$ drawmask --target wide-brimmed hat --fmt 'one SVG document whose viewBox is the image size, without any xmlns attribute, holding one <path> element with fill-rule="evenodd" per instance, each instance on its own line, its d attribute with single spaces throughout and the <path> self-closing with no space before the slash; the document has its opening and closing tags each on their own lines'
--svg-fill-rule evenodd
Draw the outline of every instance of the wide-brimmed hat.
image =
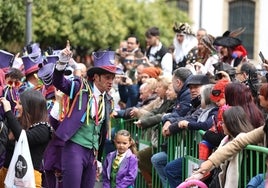
<svg viewBox="0 0 268 188">
<path fill-rule="evenodd" d="M 6 69 L 9 69 L 12 64 L 13 58 L 14 60 L 14 55 L 6 51 L 2 50 L 0 50 L 0 67 L 2 70 L 3 68 L 5 72 Z"/>
<path fill-rule="evenodd" d="M 192 30 L 189 24 L 187 23 L 179 23 L 179 24 L 176 22 L 175 22 L 173 27 L 173 31 L 177 33 L 181 33 L 189 35 L 195 35 Z"/>
<path fill-rule="evenodd" d="M 220 46 L 233 48 L 237 46 L 242 44 L 242 41 L 240 39 L 232 37 L 226 36 L 222 36 L 224 37 L 218 37 L 214 40 L 213 44 L 217 46 Z"/>
<path fill-rule="evenodd" d="M 217 51 L 217 50 L 213 44 L 215 39 L 212 35 L 208 34 L 206 35 L 204 35 L 201 39 L 201 43 L 209 50 L 210 50 L 211 53 L 216 53 Z"/>
<path fill-rule="evenodd" d="M 22 58 L 22 62 L 23 60 L 25 74 L 26 76 L 30 74 L 38 71 L 39 70 L 39 66 L 37 66 L 41 63 L 43 63 L 43 59 L 44 60 L 42 55 L 41 50 L 38 43 L 32 43 L 34 44 L 27 45 L 26 48 L 26 53 Z"/>
<path fill-rule="evenodd" d="M 91 78 L 95 75 L 93 74 L 100 74 L 111 73 L 116 74 L 118 71 L 118 67 L 114 64 L 115 56 L 115 52 L 113 51 L 108 51 L 104 50 L 106 51 L 100 51 L 94 52 L 92 53 L 94 60 L 94 66 L 90 68 L 87 72 L 88 77 Z"/>
</svg>

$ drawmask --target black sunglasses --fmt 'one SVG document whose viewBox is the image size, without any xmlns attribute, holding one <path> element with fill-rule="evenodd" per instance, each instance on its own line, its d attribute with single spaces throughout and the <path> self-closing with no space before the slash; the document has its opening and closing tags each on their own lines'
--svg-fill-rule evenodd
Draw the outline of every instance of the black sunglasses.
<svg viewBox="0 0 268 188">
<path fill-rule="evenodd" d="M 213 96 L 217 97 L 218 96 L 221 94 L 221 90 L 212 90 L 212 92 L 211 92 Z"/>
</svg>

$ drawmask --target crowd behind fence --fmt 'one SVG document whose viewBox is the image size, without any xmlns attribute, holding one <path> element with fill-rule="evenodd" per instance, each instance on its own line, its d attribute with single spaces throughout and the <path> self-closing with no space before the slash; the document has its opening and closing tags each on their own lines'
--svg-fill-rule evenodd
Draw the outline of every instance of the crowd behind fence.
<svg viewBox="0 0 268 188">
<path fill-rule="evenodd" d="M 196 131 L 184 130 L 177 134 L 169 136 L 168 138 L 164 138 L 161 133 L 162 124 L 158 124 L 158 147 L 154 149 L 154 153 L 160 152 L 162 150 L 161 146 L 164 141 L 167 141 L 167 147 L 168 161 L 171 161 L 180 157 L 184 157 L 184 162 L 183 179 L 187 178 L 191 171 L 199 165 L 198 154 L 198 143 L 202 140 L 202 136 L 204 133 L 204 131 Z M 241 161 L 241 165 L 239 167 L 239 188 L 245 187 L 251 178 L 258 174 L 266 172 L 266 156 L 268 153 L 268 148 L 260 146 L 254 145 L 248 145 L 244 150 L 240 152 L 239 157 Z M 124 120 L 119 118 L 117 119 L 112 119 L 112 128 L 116 131 L 121 129 L 125 129 L 129 131 L 137 143 L 138 149 L 140 149 L 150 145 L 151 141 L 151 138 L 148 130 L 143 130 L 137 127 L 134 123 L 137 119 Z M 162 186 L 161 182 L 158 176 L 152 168 L 153 175 L 152 176 L 152 188 L 161 188 Z M 136 188 L 147 188 L 145 181 L 140 173 L 139 173 L 136 180 Z"/>
</svg>

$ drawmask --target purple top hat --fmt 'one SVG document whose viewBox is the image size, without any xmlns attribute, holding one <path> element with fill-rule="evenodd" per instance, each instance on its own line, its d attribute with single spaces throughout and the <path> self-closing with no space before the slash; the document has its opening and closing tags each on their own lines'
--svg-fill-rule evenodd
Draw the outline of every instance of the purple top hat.
<svg viewBox="0 0 268 188">
<path fill-rule="evenodd" d="M 25 73 L 26 76 L 34 72 L 37 72 L 39 69 L 39 63 L 35 63 L 29 56 L 23 56 L 22 59 L 24 65 L 24 69 Z M 42 61 L 39 62 L 42 63 Z"/>
<path fill-rule="evenodd" d="M 114 65 L 115 53 L 114 51 L 96 51 L 98 52 L 93 52 L 94 63 L 94 67 L 90 68 L 87 72 L 88 77 L 91 78 L 93 77 L 94 73 L 101 73 L 106 72 L 116 74 L 117 70 L 117 68 L 115 64 Z"/>
<path fill-rule="evenodd" d="M 0 50 L 0 67 L 1 69 L 5 69 L 9 68 L 14 57 L 14 55 L 6 51 L 2 50 Z"/>
<path fill-rule="evenodd" d="M 42 55 L 41 50 L 38 43 L 34 43 L 32 44 L 27 46 L 27 52 L 28 54 L 22 57 L 22 59 L 24 66 L 25 74 L 26 76 L 30 74 L 39 70 L 38 64 L 43 63 L 43 59 Z"/>
</svg>

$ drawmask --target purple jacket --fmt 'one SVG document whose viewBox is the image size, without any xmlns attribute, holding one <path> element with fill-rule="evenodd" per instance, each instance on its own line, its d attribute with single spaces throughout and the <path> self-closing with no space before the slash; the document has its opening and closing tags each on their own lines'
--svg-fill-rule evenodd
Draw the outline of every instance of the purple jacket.
<svg viewBox="0 0 268 188">
<path fill-rule="evenodd" d="M 138 171 L 138 160 L 136 156 L 132 153 L 130 149 L 128 149 L 126 153 L 125 157 L 120 164 L 116 177 L 116 188 L 127 188 L 132 186 L 133 187 L 135 183 L 136 178 Z M 111 188 L 110 179 L 112 165 L 113 161 L 116 156 L 116 151 L 112 151 L 114 152 L 111 152 L 107 155 L 103 165 L 103 172 L 102 176 L 103 182 L 103 188 Z"/>
<path fill-rule="evenodd" d="M 74 106 L 73 111 L 70 117 L 65 117 L 61 124 L 56 131 L 56 136 L 66 142 L 68 140 L 72 137 L 83 124 L 85 122 L 81 122 L 81 120 L 83 116 L 87 109 L 87 105 L 89 98 L 89 94 L 86 90 L 82 94 L 82 103 L 80 111 L 79 108 L 79 96 Z M 65 78 L 64 79 L 63 71 L 60 71 L 54 70 L 53 79 L 53 85 L 67 95 L 71 96 L 70 95 L 72 84 L 74 84 L 74 95 L 75 97 L 76 93 L 80 91 L 81 83 L 82 85 L 82 80 L 79 78 L 75 78 L 74 81 L 69 80 Z M 107 94 L 105 94 L 105 118 L 104 122 L 101 126 L 102 126 L 101 131 L 102 131 L 101 135 L 105 137 L 109 127 L 108 123 L 110 119 L 111 105 L 112 97 Z"/>
</svg>

